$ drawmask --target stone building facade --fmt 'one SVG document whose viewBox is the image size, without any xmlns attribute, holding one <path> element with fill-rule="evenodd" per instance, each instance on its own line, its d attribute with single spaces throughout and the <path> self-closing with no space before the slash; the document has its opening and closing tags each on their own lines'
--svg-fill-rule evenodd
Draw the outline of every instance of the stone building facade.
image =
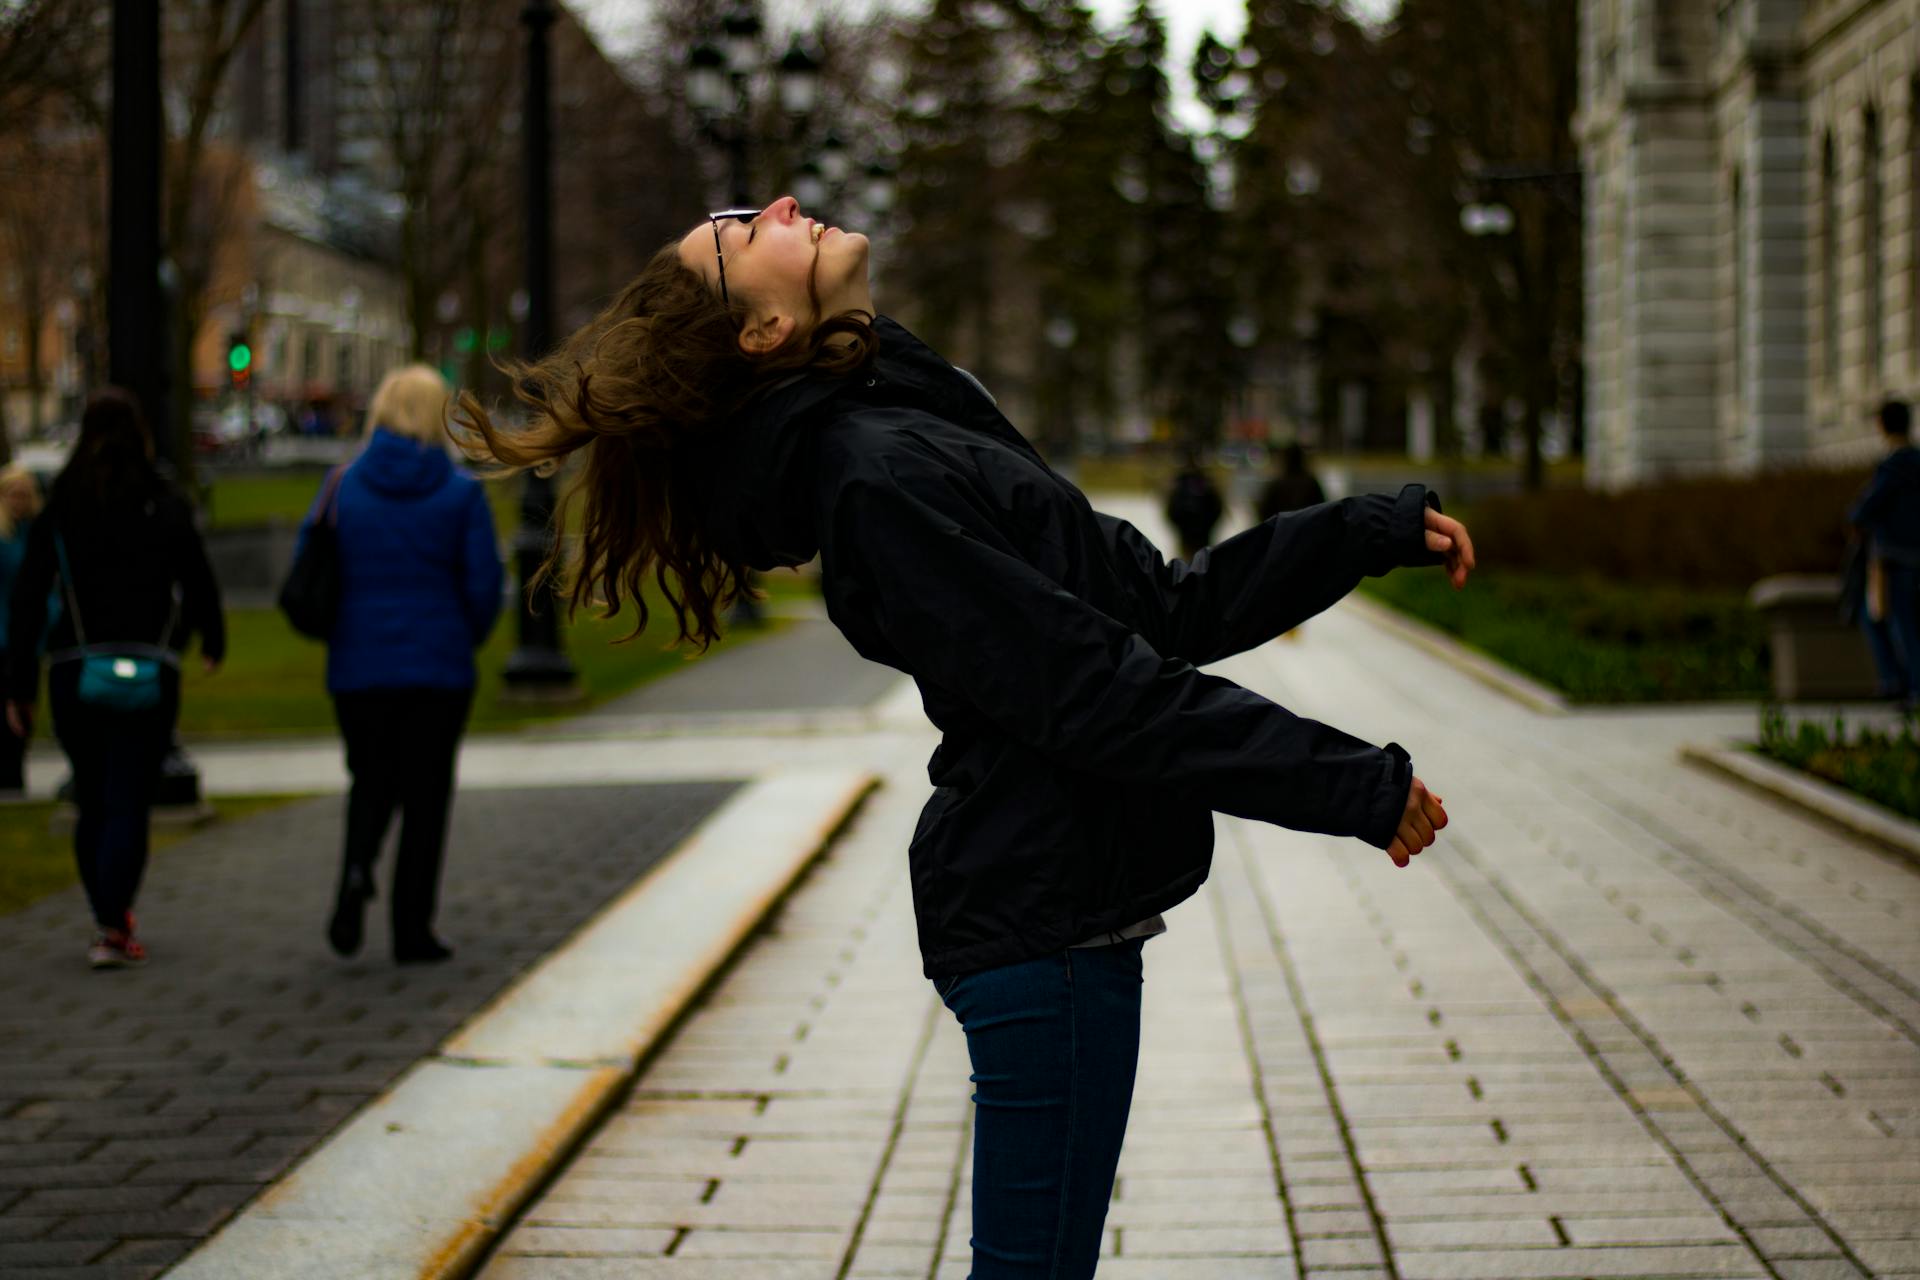
<svg viewBox="0 0 1920 1280">
<path fill-rule="evenodd" d="M 1877 440 L 1868 415 L 1880 399 L 1920 392 L 1920 0 L 1583 0 L 1581 115 L 1575 125 L 1585 160 L 1588 475 L 1595 485 L 1618 487 L 1683 473 L 1738 473 L 1797 462 L 1851 463 L 1871 454 Z"/>
</svg>

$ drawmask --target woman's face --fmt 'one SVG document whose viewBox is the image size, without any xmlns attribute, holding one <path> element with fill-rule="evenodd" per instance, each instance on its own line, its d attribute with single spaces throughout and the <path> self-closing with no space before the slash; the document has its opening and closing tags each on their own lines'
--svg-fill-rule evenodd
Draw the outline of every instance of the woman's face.
<svg viewBox="0 0 1920 1280">
<path fill-rule="evenodd" d="M 767 206 L 750 224 L 730 219 L 719 223 L 719 253 L 723 255 L 727 297 L 748 309 L 749 317 L 742 331 L 742 344 L 750 349 L 770 349 L 813 321 L 813 305 L 808 292 L 809 275 L 813 275 L 823 317 L 852 309 L 872 310 L 867 274 L 869 244 L 866 235 L 824 226 L 803 214 L 794 198 L 787 195 Z M 719 293 L 721 266 L 715 247 L 713 223 L 704 219 L 680 241 L 681 262 L 699 273 L 714 291 Z"/>
</svg>

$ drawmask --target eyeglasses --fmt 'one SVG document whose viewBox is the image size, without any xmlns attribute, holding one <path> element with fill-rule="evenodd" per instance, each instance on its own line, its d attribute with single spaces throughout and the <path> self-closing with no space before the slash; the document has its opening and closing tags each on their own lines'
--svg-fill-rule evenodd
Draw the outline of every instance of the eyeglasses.
<svg viewBox="0 0 1920 1280">
<path fill-rule="evenodd" d="M 754 208 L 731 208 L 709 213 L 708 217 L 713 227 L 719 276 L 719 285 L 723 303 L 731 307 L 724 269 L 724 255 L 721 245 L 722 220 L 736 221 L 744 225 L 750 224 L 759 217 L 762 211 Z"/>
</svg>

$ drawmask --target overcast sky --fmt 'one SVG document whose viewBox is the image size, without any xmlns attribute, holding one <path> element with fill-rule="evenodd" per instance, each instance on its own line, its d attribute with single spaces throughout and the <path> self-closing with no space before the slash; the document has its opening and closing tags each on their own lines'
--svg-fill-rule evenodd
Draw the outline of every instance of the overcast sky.
<svg viewBox="0 0 1920 1280">
<path fill-rule="evenodd" d="M 1170 61 L 1182 118 L 1197 126 L 1206 120 L 1193 98 L 1186 70 L 1201 32 L 1208 29 L 1225 42 L 1234 43 L 1244 31 L 1246 0 L 1154 0 L 1154 6 L 1167 21 L 1171 57 Z M 633 50 L 647 35 L 648 0 L 567 0 L 569 6 L 587 22 L 608 53 L 618 56 Z M 768 0 L 767 7 L 776 26 L 787 26 L 825 8 L 855 12 L 873 9 L 886 0 L 830 0 L 824 5 L 817 0 Z M 1091 0 L 1091 6 L 1102 25 L 1111 28 L 1121 24 L 1134 9 L 1134 0 Z M 1349 7 L 1365 17 L 1382 18 L 1396 6 L 1398 0 L 1348 0 Z"/>
</svg>

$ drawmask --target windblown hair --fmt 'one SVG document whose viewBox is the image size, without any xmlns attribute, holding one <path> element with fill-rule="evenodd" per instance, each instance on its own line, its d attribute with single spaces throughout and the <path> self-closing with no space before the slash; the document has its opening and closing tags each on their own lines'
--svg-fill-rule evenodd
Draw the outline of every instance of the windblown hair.
<svg viewBox="0 0 1920 1280">
<path fill-rule="evenodd" d="M 579 540 L 569 556 L 559 535 L 533 586 L 558 578 L 571 615 L 585 603 L 615 617 L 629 600 L 638 614 L 630 640 L 645 630 L 650 614 L 641 589 L 650 573 L 675 614 L 679 642 L 705 649 L 720 633 L 720 617 L 745 588 L 745 566 L 730 561 L 712 546 L 702 520 L 703 443 L 772 382 L 806 369 L 839 376 L 864 367 L 877 347 L 870 314 L 855 311 L 821 319 L 817 290 L 809 278 L 815 321 L 770 353 L 750 357 L 737 342 L 746 307 L 738 299 L 730 310 L 698 274 L 680 261 L 677 242 L 663 247 L 606 310 L 541 359 L 501 364 L 530 413 L 526 426 L 515 429 L 496 424 L 472 393 L 462 392 L 451 421 L 460 445 L 476 460 L 492 459 L 504 473 L 530 468 L 549 475 L 576 452 L 582 460 L 553 519 L 556 532 L 567 530 L 567 514 L 576 499 L 585 505 Z"/>
<path fill-rule="evenodd" d="M 153 437 L 139 401 L 126 389 L 108 385 L 91 395 L 83 410 L 79 435 L 68 461 L 52 483 L 52 497 L 70 517 L 77 511 L 119 510 L 146 499 L 165 486 L 153 464 Z"/>
</svg>

